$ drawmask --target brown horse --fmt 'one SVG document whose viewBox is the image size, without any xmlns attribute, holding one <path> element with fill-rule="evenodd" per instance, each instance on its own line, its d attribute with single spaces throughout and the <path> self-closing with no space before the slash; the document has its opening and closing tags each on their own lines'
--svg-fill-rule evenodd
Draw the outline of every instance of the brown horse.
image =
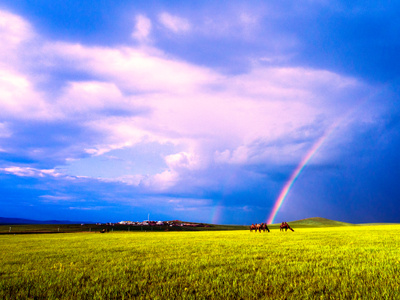
<svg viewBox="0 0 400 300">
<path fill-rule="evenodd" d="M 289 225 L 287 222 L 282 222 L 282 224 L 280 226 L 280 231 L 283 231 L 285 229 L 286 232 L 288 229 L 294 232 L 294 231 Z"/>
<path fill-rule="evenodd" d="M 262 230 L 264 233 L 266 229 L 269 233 L 270 231 L 266 223 L 261 223 L 259 224 L 255 223 L 257 224 L 252 224 L 250 227 L 250 232 L 252 232 L 252 230 L 255 230 L 256 233 L 257 231 L 261 233 Z"/>
<path fill-rule="evenodd" d="M 270 232 L 269 227 L 268 229 L 267 223 L 262 223 L 262 228 L 264 233 L 267 229 L 268 232 Z"/>
</svg>

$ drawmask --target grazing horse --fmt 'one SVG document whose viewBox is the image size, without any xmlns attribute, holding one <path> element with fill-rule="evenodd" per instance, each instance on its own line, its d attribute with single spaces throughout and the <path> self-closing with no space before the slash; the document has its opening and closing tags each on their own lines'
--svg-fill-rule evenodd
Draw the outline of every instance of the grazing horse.
<svg viewBox="0 0 400 300">
<path fill-rule="evenodd" d="M 262 223 L 262 228 L 264 233 L 266 229 L 269 233 L 270 232 L 269 227 L 268 229 L 267 223 Z"/>
<path fill-rule="evenodd" d="M 289 225 L 287 222 L 282 222 L 282 224 L 280 226 L 280 231 L 283 231 L 285 229 L 286 232 L 288 228 L 289 229 L 294 232 L 294 231 Z"/>
<path fill-rule="evenodd" d="M 250 232 L 252 232 L 254 230 L 256 233 L 257 231 L 261 233 L 262 230 L 264 233 L 266 229 L 269 233 L 270 231 L 266 223 L 261 223 L 259 224 L 255 223 L 257 224 L 252 224 L 250 227 Z"/>
</svg>

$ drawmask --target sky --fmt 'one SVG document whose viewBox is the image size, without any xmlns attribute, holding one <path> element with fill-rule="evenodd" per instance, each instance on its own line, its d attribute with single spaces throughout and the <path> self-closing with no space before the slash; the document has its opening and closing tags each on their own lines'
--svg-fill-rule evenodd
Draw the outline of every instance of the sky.
<svg viewBox="0 0 400 300">
<path fill-rule="evenodd" d="M 400 5 L 393 1 L 180 1 L 62 0 L 1 0 L 0 9 L 0 216 L 47 220 L 106 222 L 154 220 L 179 220 L 219 224 L 243 224 L 290 221 L 313 217 L 322 217 L 351 223 L 400 222 L 400 158 L 398 151 L 400 144 L 400 59 L 400 24 L 398 20 Z"/>
</svg>

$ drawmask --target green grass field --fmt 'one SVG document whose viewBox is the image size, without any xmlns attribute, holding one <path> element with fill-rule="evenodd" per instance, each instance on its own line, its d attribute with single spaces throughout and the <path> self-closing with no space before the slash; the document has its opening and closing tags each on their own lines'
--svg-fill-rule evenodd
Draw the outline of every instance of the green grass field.
<svg viewBox="0 0 400 300">
<path fill-rule="evenodd" d="M 191 299 L 398 299 L 400 292 L 400 281 L 398 277 L 400 269 L 400 225 L 383 225 L 379 226 L 354 226 L 307 228 L 295 228 L 295 232 L 280 232 L 276 228 L 269 233 L 251 233 L 247 231 L 149 232 L 76 233 L 54 234 L 0 235 L 0 299 Z"/>
</svg>

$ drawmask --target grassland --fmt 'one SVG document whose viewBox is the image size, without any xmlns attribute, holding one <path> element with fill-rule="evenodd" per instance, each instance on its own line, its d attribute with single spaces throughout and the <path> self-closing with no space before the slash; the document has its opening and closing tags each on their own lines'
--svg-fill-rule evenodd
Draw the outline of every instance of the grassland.
<svg viewBox="0 0 400 300">
<path fill-rule="evenodd" d="M 356 225 L 350 223 L 342 222 L 328 219 L 319 217 L 315 217 L 313 218 L 309 218 L 296 221 L 290 222 L 291 225 L 295 227 L 299 227 L 303 228 L 310 227 L 332 227 L 347 226 L 351 226 Z"/>
<path fill-rule="evenodd" d="M 201 299 L 398 299 L 400 284 L 398 278 L 400 267 L 400 225 L 379 226 L 354 226 L 307 228 L 295 228 L 296 232 L 280 232 L 274 228 L 270 233 L 251 233 L 247 231 L 149 232 L 115 232 L 103 234 L 91 232 L 86 233 L 10 235 L 0 235 L 0 299 Z"/>
</svg>

